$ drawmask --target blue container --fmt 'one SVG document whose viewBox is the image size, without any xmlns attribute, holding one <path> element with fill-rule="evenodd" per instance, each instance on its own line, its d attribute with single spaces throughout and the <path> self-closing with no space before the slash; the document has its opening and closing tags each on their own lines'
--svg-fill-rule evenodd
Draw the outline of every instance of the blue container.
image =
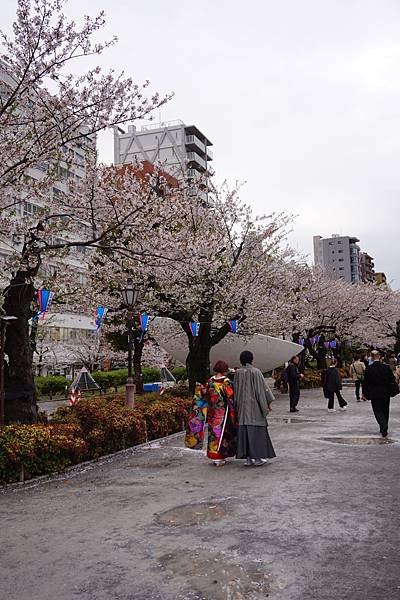
<svg viewBox="0 0 400 600">
<path fill-rule="evenodd" d="M 148 383 L 143 385 L 144 392 L 159 392 L 161 388 L 161 383 Z"/>
</svg>

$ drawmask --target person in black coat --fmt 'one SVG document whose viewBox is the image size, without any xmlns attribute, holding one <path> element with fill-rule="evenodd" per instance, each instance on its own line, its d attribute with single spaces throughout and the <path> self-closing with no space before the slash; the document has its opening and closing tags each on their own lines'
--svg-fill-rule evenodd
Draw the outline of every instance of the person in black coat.
<svg viewBox="0 0 400 600">
<path fill-rule="evenodd" d="M 346 401 L 341 394 L 342 386 L 341 380 L 339 372 L 337 368 L 337 359 L 331 359 L 329 367 L 323 373 L 323 387 L 324 395 L 328 400 L 328 411 L 331 412 L 335 411 L 334 406 L 334 397 L 336 393 L 339 404 L 341 410 L 346 410 L 347 406 L 347 402 Z"/>
<path fill-rule="evenodd" d="M 388 432 L 389 415 L 390 405 L 390 398 L 393 394 L 393 390 L 396 384 L 393 372 L 387 364 L 381 362 L 379 352 L 374 349 L 371 353 L 372 363 L 366 367 L 364 379 L 364 386 L 363 388 L 365 397 L 370 400 L 375 417 L 379 425 L 382 437 L 386 437 Z"/>
<path fill-rule="evenodd" d="M 304 377 L 300 371 L 298 366 L 300 361 L 299 356 L 293 356 L 285 370 L 285 377 L 289 387 L 290 412 L 298 412 L 297 404 L 298 404 L 300 396 L 300 387 L 299 385 L 300 379 Z"/>
</svg>

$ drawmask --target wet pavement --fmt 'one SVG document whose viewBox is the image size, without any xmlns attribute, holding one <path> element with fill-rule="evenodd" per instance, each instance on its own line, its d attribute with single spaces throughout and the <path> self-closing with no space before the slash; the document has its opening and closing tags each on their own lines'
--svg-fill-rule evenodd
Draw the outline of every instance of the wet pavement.
<svg viewBox="0 0 400 600">
<path fill-rule="evenodd" d="M 400 600 L 400 397 L 393 399 L 388 443 L 379 437 L 369 402 L 355 403 L 352 388 L 343 393 L 351 401 L 347 412 L 327 413 L 325 402 L 318 390 L 303 392 L 299 414 L 289 416 L 287 396 L 278 395 L 270 417 L 270 432 L 278 457 L 263 467 L 243 468 L 243 461 L 230 460 L 224 468 L 214 468 L 202 453 L 184 449 L 182 435 L 142 447 L 48 481 L 10 488 L 0 495 L 1 514 L 0 553 L 1 597 L 10 600 L 243 600 L 326 600 Z"/>
</svg>

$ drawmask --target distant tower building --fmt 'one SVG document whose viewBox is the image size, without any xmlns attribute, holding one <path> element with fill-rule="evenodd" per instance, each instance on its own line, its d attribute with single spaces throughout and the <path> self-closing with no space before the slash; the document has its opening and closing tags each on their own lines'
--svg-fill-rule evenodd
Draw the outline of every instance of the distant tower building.
<svg viewBox="0 0 400 600">
<path fill-rule="evenodd" d="M 331 238 L 323 238 L 320 236 L 314 236 L 313 240 L 314 250 L 314 264 L 321 267 L 329 274 L 335 277 L 341 278 L 350 283 L 356 283 L 362 281 L 360 266 L 360 248 L 358 245 L 359 239 L 355 237 L 345 236 L 341 236 L 337 234 L 333 234 Z"/>
<path fill-rule="evenodd" d="M 369 254 L 365 252 L 361 252 L 360 257 L 360 264 L 361 278 L 364 283 L 371 282 L 372 284 L 375 280 L 375 275 L 373 258 Z"/>
<path fill-rule="evenodd" d="M 147 161 L 153 164 L 159 164 L 174 177 L 179 178 L 193 176 L 197 173 L 209 173 L 209 163 L 214 159 L 210 149 L 211 141 L 194 125 L 187 126 L 181 120 L 169 122 L 144 126 L 138 131 L 134 125 L 130 125 L 127 132 L 118 127 L 114 127 L 114 165 Z"/>
</svg>

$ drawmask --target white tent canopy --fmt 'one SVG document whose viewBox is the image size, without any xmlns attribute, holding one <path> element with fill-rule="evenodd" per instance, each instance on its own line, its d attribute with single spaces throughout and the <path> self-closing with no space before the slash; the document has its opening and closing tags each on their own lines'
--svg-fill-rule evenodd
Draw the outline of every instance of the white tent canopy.
<svg viewBox="0 0 400 600">
<path fill-rule="evenodd" d="M 298 344 L 277 338 L 260 334 L 245 336 L 229 333 L 222 341 L 212 348 L 210 357 L 212 366 L 217 360 L 225 360 L 229 366 L 234 368 L 239 366 L 239 355 L 244 350 L 250 350 L 254 355 L 254 366 L 259 368 L 264 373 L 282 365 L 292 357 L 303 351 L 303 347 Z M 172 319 L 157 317 L 155 321 L 155 326 L 154 336 L 158 344 L 168 352 L 173 358 L 185 365 L 188 352 L 186 335 Z"/>
</svg>

